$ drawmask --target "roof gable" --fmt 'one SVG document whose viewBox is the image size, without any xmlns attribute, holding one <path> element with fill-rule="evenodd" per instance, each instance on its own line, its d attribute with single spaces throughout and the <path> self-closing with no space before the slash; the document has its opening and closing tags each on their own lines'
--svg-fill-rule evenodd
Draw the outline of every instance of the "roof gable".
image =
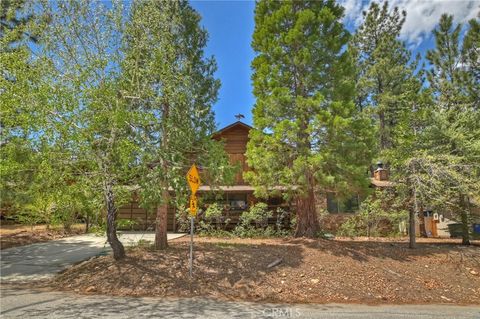
<svg viewBox="0 0 480 319">
<path fill-rule="evenodd" d="M 213 134 L 213 137 L 215 137 L 224 133 L 230 130 L 239 128 L 248 130 L 248 131 L 253 128 L 251 126 L 240 121 L 237 121 L 217 131 Z"/>
</svg>

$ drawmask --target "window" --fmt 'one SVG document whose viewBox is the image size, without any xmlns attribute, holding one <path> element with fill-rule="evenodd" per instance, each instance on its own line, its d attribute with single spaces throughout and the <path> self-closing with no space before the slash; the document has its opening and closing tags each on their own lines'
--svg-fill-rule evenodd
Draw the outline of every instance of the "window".
<svg viewBox="0 0 480 319">
<path fill-rule="evenodd" d="M 327 211 L 330 213 L 355 213 L 359 208 L 359 204 L 358 197 L 357 195 L 353 196 L 352 197 L 347 199 L 341 200 L 335 197 L 336 196 L 332 193 L 328 193 L 327 196 Z"/>
<path fill-rule="evenodd" d="M 247 208 L 247 194 L 243 193 L 227 193 L 225 197 L 226 197 L 226 201 L 229 206 L 231 210 L 243 210 Z"/>
</svg>

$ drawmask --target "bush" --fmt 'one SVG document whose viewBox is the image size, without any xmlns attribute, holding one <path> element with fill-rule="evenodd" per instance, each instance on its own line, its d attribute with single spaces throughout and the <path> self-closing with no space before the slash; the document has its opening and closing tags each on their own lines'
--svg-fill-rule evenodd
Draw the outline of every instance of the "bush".
<svg viewBox="0 0 480 319">
<path fill-rule="evenodd" d="M 243 212 L 240 217 L 240 224 L 246 227 L 249 227 L 253 225 L 257 227 L 267 228 L 268 224 L 268 219 L 273 217 L 273 212 L 268 210 L 268 205 L 265 203 L 258 203 L 252 206 L 251 206 L 249 210 Z"/>
<path fill-rule="evenodd" d="M 235 236 L 242 237 L 282 237 L 289 236 L 295 227 L 295 217 L 291 218 L 291 213 L 280 208 L 277 209 L 277 217 L 275 225 L 269 225 L 269 219 L 273 218 L 273 211 L 269 210 L 267 203 L 258 203 L 252 206 L 241 214 L 238 223 L 232 231 L 226 231 L 227 227 L 231 220 L 225 216 L 223 208 L 219 203 L 213 203 L 207 207 L 203 216 L 199 219 L 196 227 L 198 234 L 202 236 L 225 237 L 231 237 Z M 187 211 L 182 210 L 178 210 L 177 215 L 178 231 L 190 231 L 190 220 Z"/>
<path fill-rule="evenodd" d="M 360 206 L 359 213 L 351 217 L 339 227 L 339 235 L 354 237 L 355 236 L 390 236 L 399 234 L 399 223 L 408 218 L 408 212 L 396 201 L 394 192 L 387 190 L 376 190 L 375 193 L 368 197 Z"/>
<path fill-rule="evenodd" d="M 132 229 L 135 225 L 139 224 L 134 220 L 128 219 L 119 219 L 117 220 L 116 221 L 116 225 L 117 229 L 123 230 L 128 229 Z"/>
<path fill-rule="evenodd" d="M 230 219 L 225 216 L 222 208 L 218 203 L 214 203 L 210 205 L 209 205 L 207 209 L 205 211 L 205 218 L 203 222 L 203 223 L 207 228 L 211 228 L 216 230 L 217 231 L 221 230 L 225 231 L 226 228 L 230 221 Z"/>
<path fill-rule="evenodd" d="M 16 218 L 19 223 L 29 225 L 33 228 L 34 225 L 45 223 L 47 222 L 44 215 L 34 210 L 22 210 L 15 215 Z"/>
<path fill-rule="evenodd" d="M 273 217 L 272 211 L 268 210 L 268 205 L 265 203 L 258 203 L 252 206 L 251 206 L 249 210 L 243 212 L 240 217 L 239 223 L 234 230 L 234 234 L 240 237 L 269 237 L 274 235 L 276 231 L 274 227 L 268 225 L 268 219 Z"/>
<path fill-rule="evenodd" d="M 176 209 L 176 219 L 177 231 L 182 232 L 189 232 L 190 230 L 190 219 L 189 210 L 183 206 Z"/>
</svg>

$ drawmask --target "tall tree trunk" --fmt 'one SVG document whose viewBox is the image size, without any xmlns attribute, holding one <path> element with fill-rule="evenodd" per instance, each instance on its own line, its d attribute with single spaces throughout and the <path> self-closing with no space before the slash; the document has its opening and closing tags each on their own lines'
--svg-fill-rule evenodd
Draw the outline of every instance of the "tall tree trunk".
<svg viewBox="0 0 480 319">
<path fill-rule="evenodd" d="M 167 218 L 168 212 L 169 194 L 167 188 L 164 187 L 162 193 L 162 204 L 157 207 L 156 221 L 155 244 L 155 250 L 161 250 L 168 248 L 167 235 Z"/>
<path fill-rule="evenodd" d="M 413 249 L 416 248 L 416 213 L 418 213 L 419 207 L 417 197 L 417 193 L 416 188 L 415 186 L 413 192 L 414 202 L 414 206 L 412 210 L 410 210 L 409 219 L 409 248 Z"/>
<path fill-rule="evenodd" d="M 415 218 L 416 213 L 414 210 L 410 210 L 409 219 L 409 248 L 413 249 L 416 248 L 416 225 Z"/>
<path fill-rule="evenodd" d="M 469 210 L 465 202 L 465 198 L 464 195 L 460 194 L 460 202 L 461 214 L 462 234 L 462 245 L 471 245 L 470 241 L 469 224 Z"/>
<path fill-rule="evenodd" d="M 160 186 L 162 190 L 161 197 L 161 205 L 157 207 L 156 219 L 155 238 L 155 250 L 163 250 L 168 247 L 167 238 L 167 223 L 168 209 L 169 199 L 168 186 L 168 182 L 163 181 Z M 169 133 L 168 124 L 170 107 L 168 102 L 163 105 L 162 124 L 162 131 L 161 148 L 167 151 L 169 143 Z M 164 173 L 168 172 L 168 164 L 162 157 L 160 160 L 162 169 Z"/>
<path fill-rule="evenodd" d="M 107 209 L 107 239 L 113 251 L 113 255 L 115 260 L 119 260 L 125 258 L 125 250 L 123 244 L 119 240 L 117 236 L 116 227 L 115 220 L 116 222 L 117 209 L 115 205 L 115 200 L 111 184 L 106 183 L 105 188 L 105 198 Z"/>
<path fill-rule="evenodd" d="M 308 237 L 312 238 L 316 236 L 320 228 L 316 211 L 315 198 L 314 190 L 313 185 L 313 178 L 311 175 L 309 178 L 309 183 L 307 193 L 303 196 L 299 196 L 296 201 L 297 219 L 297 225 L 295 235 L 295 237 Z"/>
<path fill-rule="evenodd" d="M 90 219 L 88 214 L 87 213 L 86 218 L 85 223 L 86 221 L 85 229 L 85 233 L 88 233 L 90 228 Z"/>
<path fill-rule="evenodd" d="M 389 147 L 389 143 L 387 133 L 386 122 L 385 117 L 385 113 L 384 111 L 380 111 L 379 114 L 379 125 L 380 149 L 383 150 L 387 149 Z"/>
</svg>

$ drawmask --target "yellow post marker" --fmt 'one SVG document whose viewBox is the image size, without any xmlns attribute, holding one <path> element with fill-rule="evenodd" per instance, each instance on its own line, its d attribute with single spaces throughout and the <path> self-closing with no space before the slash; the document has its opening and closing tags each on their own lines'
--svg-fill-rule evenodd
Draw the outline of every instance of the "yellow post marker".
<svg viewBox="0 0 480 319">
<path fill-rule="evenodd" d="M 192 217 L 196 217 L 198 208 L 198 204 L 196 195 L 193 195 L 193 193 L 190 197 L 190 216 Z"/>
<path fill-rule="evenodd" d="M 193 241 L 194 223 L 194 219 L 197 214 L 198 208 L 198 203 L 196 195 L 195 195 L 198 190 L 200 186 L 200 179 L 198 169 L 194 163 L 189 170 L 186 176 L 187 181 L 191 190 L 190 205 L 191 226 L 190 235 L 191 233 L 190 254 L 190 261 L 189 265 L 190 275 L 191 279 L 193 276 L 192 272 L 193 268 Z"/>
</svg>

